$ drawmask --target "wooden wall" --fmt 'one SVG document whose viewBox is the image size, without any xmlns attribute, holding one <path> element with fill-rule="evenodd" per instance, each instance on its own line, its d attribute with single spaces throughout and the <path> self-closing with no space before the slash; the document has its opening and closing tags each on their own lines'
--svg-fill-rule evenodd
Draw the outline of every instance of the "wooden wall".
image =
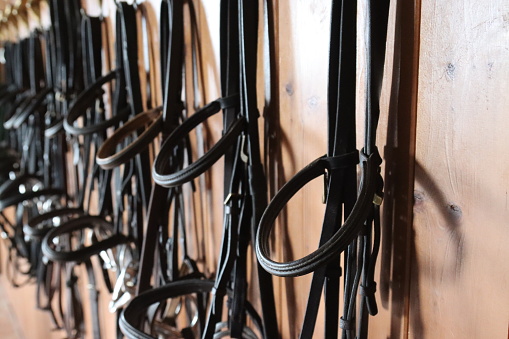
<svg viewBox="0 0 509 339">
<path fill-rule="evenodd" d="M 380 315 L 370 320 L 370 338 L 507 338 L 509 315 L 509 265 L 505 262 L 509 258 L 508 195 L 509 183 L 508 131 L 509 87 L 509 5 L 506 0 L 474 1 L 415 0 L 394 2 L 391 8 L 391 25 L 388 44 L 390 51 L 386 71 L 378 145 L 384 158 L 385 196 L 383 207 L 383 239 L 377 274 Z M 265 139 L 263 146 L 271 196 L 298 170 L 326 151 L 326 97 L 330 0 L 275 0 L 269 5 L 274 31 L 272 43 L 274 48 L 270 83 L 262 73 L 268 67 L 260 48 L 259 108 L 263 116 L 260 123 Z M 296 258 L 314 250 L 318 241 L 323 210 L 321 184 L 315 181 L 293 200 L 278 222 L 275 242 L 285 244 L 276 255 L 282 259 Z M 204 94 L 202 104 L 219 96 L 218 1 L 211 1 L 195 1 L 198 13 L 203 59 Z M 283 338 L 297 338 L 307 298 L 310 276 L 292 279 L 276 279 L 278 313 Z M 213 193 L 203 195 L 207 247 L 203 253 L 217 253 L 222 215 L 221 163 L 217 163 L 206 180 Z M 24 323 L 45 315 L 33 309 L 33 290 L 10 291 L 10 297 L 20 318 Z M 49 338 L 48 319 L 31 322 L 25 333 L 27 338 Z M 211 143 L 220 136 L 221 122 L 215 119 L 204 130 Z M 96 0 L 87 0 L 92 13 L 97 7 Z M 205 265 L 213 271 L 216 260 L 208 260 Z M 315 337 L 324 337 L 319 321 Z M 359 62 L 359 80 L 363 80 L 363 64 Z M 111 8 L 112 0 L 104 0 L 105 6 Z M 363 125 L 359 123 L 359 145 Z M 108 326 L 111 339 L 114 327 Z M 151 0 L 157 10 L 159 1 Z"/>
<path fill-rule="evenodd" d="M 409 338 L 435 337 L 440 338 L 506 338 L 509 324 L 509 245 L 509 216 L 507 194 L 509 187 L 509 138 L 507 133 L 509 126 L 509 2 L 501 0 L 481 3 L 473 0 L 457 1 L 422 1 L 422 15 L 416 149 L 415 199 L 413 233 L 414 248 L 412 259 Z"/>
</svg>

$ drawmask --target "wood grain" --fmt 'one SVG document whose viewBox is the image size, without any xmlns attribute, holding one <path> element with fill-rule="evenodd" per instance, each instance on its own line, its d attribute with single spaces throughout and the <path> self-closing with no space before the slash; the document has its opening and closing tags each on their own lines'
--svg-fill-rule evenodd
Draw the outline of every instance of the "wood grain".
<svg viewBox="0 0 509 339">
<path fill-rule="evenodd" d="M 509 273 L 507 261 L 509 255 L 508 198 L 509 160 L 507 154 L 509 118 L 507 111 L 509 100 L 506 94 L 509 89 L 509 51 L 508 47 L 509 7 L 506 1 L 493 1 L 483 4 L 470 0 L 458 2 L 430 1 L 423 2 L 418 114 L 417 127 L 416 179 L 414 227 L 415 256 L 412 266 L 412 280 L 410 300 L 410 338 L 506 338 L 509 317 Z"/>
<path fill-rule="evenodd" d="M 330 3 L 326 1 L 280 1 L 278 13 L 278 34 L 275 39 L 278 46 L 277 72 L 279 81 L 277 88 L 279 99 L 279 106 L 273 114 L 279 118 L 279 131 L 277 131 L 280 159 L 267 159 L 277 161 L 279 188 L 298 171 L 313 160 L 326 152 L 327 92 L 328 52 L 330 23 Z M 307 186 L 292 199 L 279 219 L 274 245 L 280 260 L 286 261 L 298 259 L 316 249 L 319 239 L 324 207 L 322 203 L 323 185 L 319 178 Z M 297 278 L 277 278 L 282 292 L 280 296 L 280 320 L 282 338 L 294 338 L 298 336 L 303 319 L 311 279 L 311 275 Z M 320 315 L 315 333 L 316 337 L 323 337 L 323 315 Z"/>
</svg>

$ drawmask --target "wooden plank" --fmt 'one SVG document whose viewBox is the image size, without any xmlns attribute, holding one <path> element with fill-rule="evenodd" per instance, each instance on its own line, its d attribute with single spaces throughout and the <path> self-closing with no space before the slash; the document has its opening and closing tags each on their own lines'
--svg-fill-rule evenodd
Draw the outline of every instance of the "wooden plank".
<svg viewBox="0 0 509 339">
<path fill-rule="evenodd" d="M 273 163 L 272 192 L 276 191 L 299 170 L 326 151 L 326 129 L 328 56 L 330 21 L 330 1 L 297 2 L 293 1 L 279 1 L 277 17 L 278 34 L 276 40 L 278 54 L 276 62 L 278 83 L 276 91 L 279 101 L 278 107 L 271 112 L 270 122 L 275 126 L 270 126 L 272 146 L 270 153 L 275 155 L 266 160 Z M 292 199 L 280 218 L 276 230 L 275 247 L 279 260 L 287 261 L 297 259 L 316 249 L 320 235 L 324 206 L 321 201 L 323 186 L 318 179 L 306 187 Z M 282 338 L 296 338 L 299 334 L 304 315 L 311 275 L 297 278 L 275 278 L 281 288 L 279 316 Z M 320 314 L 315 333 L 315 337 L 323 337 L 323 314 Z"/>
<path fill-rule="evenodd" d="M 494 0 L 487 3 L 467 0 L 463 1 L 423 1 L 419 97 L 417 122 L 416 179 L 414 228 L 415 256 L 412 266 L 412 275 L 409 338 L 506 338 L 509 317 L 509 271 L 507 263 L 509 235 L 508 221 L 509 159 L 507 155 L 509 116 L 506 111 L 509 106 L 509 51 L 508 47 L 509 5 L 505 0 Z"/>
</svg>

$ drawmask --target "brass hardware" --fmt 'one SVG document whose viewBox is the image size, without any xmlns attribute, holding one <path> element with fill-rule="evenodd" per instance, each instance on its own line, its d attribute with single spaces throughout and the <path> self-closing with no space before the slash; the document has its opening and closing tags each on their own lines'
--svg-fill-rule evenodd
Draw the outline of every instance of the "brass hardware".
<svg viewBox="0 0 509 339">
<path fill-rule="evenodd" d="M 374 204 L 377 205 L 381 205 L 382 201 L 383 201 L 383 197 L 380 196 L 376 194 L 374 194 L 373 201 Z"/>
</svg>

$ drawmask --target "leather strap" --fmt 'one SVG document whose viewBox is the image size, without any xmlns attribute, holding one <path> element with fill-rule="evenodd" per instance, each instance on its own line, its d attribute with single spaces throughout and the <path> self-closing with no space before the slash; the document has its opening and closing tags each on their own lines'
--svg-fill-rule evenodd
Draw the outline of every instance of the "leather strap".
<svg viewBox="0 0 509 339">
<path fill-rule="evenodd" d="M 84 213 L 81 208 L 61 208 L 63 209 L 58 209 L 41 214 L 29 220 L 27 224 L 24 225 L 23 230 L 25 235 L 32 238 L 40 238 L 44 237 L 50 228 L 46 225 L 44 223 L 51 220 L 56 217 L 71 216 L 78 216 Z"/>
<path fill-rule="evenodd" d="M 103 85 L 114 80 L 118 81 L 119 70 L 115 70 L 100 78 L 92 85 L 82 92 L 71 105 L 67 116 L 64 121 L 63 125 L 67 133 L 74 135 L 78 135 L 91 134 L 101 132 L 112 126 L 114 126 L 128 118 L 130 112 L 126 109 L 119 112 L 109 119 L 96 124 L 88 125 L 81 127 L 75 126 L 75 122 L 81 117 L 86 114 L 88 108 L 89 108 L 96 104 L 96 99 L 99 99 L 104 93 L 102 89 Z"/>
<path fill-rule="evenodd" d="M 282 188 L 270 203 L 262 217 L 257 237 L 256 250 L 259 260 L 263 267 L 272 274 L 280 276 L 299 276 L 313 272 L 319 266 L 343 251 L 358 234 L 358 230 L 365 220 L 369 212 L 369 208 L 375 197 L 376 192 L 378 168 L 381 163 L 381 159 L 376 153 L 369 157 L 365 157 L 361 162 L 362 176 L 359 197 L 355 206 L 342 227 L 321 247 L 303 258 L 284 263 L 276 262 L 270 259 L 270 247 L 268 241 L 272 226 L 278 214 L 293 195 L 307 183 L 317 177 L 324 174 L 324 163 L 319 158 L 303 169 L 286 184 Z M 358 162 L 355 158 L 350 164 Z"/>
<path fill-rule="evenodd" d="M 120 327 L 123 333 L 130 338 L 151 339 L 154 337 L 145 333 L 139 329 L 145 313 L 149 306 L 162 300 L 180 297 L 192 294 L 201 294 L 213 292 L 214 282 L 210 280 L 194 279 L 182 279 L 157 288 L 146 291 L 134 298 L 122 313 L 119 321 Z M 246 309 L 257 329 L 261 329 L 261 320 L 253 307 L 250 303 L 246 303 Z M 215 334 L 214 338 L 221 338 L 221 335 L 217 336 Z M 232 295 L 232 291 L 228 291 L 228 295 Z"/>
<path fill-rule="evenodd" d="M 145 48 L 148 52 L 148 56 L 149 72 L 145 72 L 144 49 L 139 49 L 138 55 L 141 78 L 141 88 L 148 90 L 141 91 L 145 112 L 139 114 L 115 131 L 101 146 L 96 157 L 97 162 L 103 169 L 111 169 L 120 166 L 133 158 L 143 151 L 161 131 L 162 127 L 162 118 L 159 119 L 162 108 L 157 106 L 161 104 L 161 93 L 159 82 L 161 78 L 160 65 L 157 61 L 157 57 L 155 48 L 158 37 L 153 25 L 149 24 L 155 15 L 151 7 L 141 2 L 137 8 L 137 22 L 138 30 L 142 33 L 138 35 L 138 44 L 143 45 L 143 23 L 145 24 L 147 40 Z M 120 151 L 116 152 L 121 143 L 134 134 L 134 132 L 139 132 L 140 126 L 144 126 L 149 125 L 139 136 Z M 151 93 L 150 101 L 148 103 L 147 92 Z M 156 108 L 146 110 L 148 106 Z"/>
<path fill-rule="evenodd" d="M 99 295 L 99 291 L 96 286 L 97 286 L 97 282 L 95 276 L 95 274 L 91 260 L 89 259 L 84 261 L 88 280 L 87 288 L 89 295 L 92 322 L 93 336 L 94 339 L 101 339 L 100 322 L 100 318 Z"/>
<path fill-rule="evenodd" d="M 12 115 L 8 120 L 4 122 L 4 129 L 18 129 L 28 118 L 31 115 L 41 106 L 43 102 L 52 91 L 52 89 L 44 89 L 30 98 L 16 110 L 15 114 Z"/>
<path fill-rule="evenodd" d="M 0 199 L 6 198 L 10 195 L 19 193 L 19 185 L 36 185 L 41 183 L 41 178 L 37 175 L 25 173 L 18 176 L 11 180 L 6 181 L 0 185 Z"/>
<path fill-rule="evenodd" d="M 117 60 L 122 62 L 124 70 L 126 88 L 129 99 L 127 103 L 131 110 L 131 115 L 133 116 L 142 112 L 143 107 L 138 69 L 138 38 L 136 20 L 136 11 L 134 7 L 124 2 L 117 2 L 116 25 L 117 34 L 120 34 L 117 39 L 120 39 L 121 44 L 117 54 Z M 145 209 L 148 208 L 150 190 L 151 184 L 149 162 L 148 154 L 140 154 L 135 157 L 134 161 L 136 168 L 136 179 L 138 182 L 139 197 L 141 197 L 142 205 Z"/>
<path fill-rule="evenodd" d="M 206 171 L 226 153 L 237 138 L 244 127 L 244 121 L 242 118 L 235 121 L 223 135 L 220 140 L 209 149 L 206 154 L 184 169 L 170 172 L 169 164 L 170 155 L 174 153 L 178 147 L 181 147 L 182 143 L 191 131 L 210 117 L 225 109 L 237 106 L 238 96 L 233 96 L 225 99 L 219 99 L 212 102 L 191 116 L 178 127 L 163 143 L 160 150 L 155 159 L 152 171 L 152 177 L 157 184 L 166 187 L 170 187 L 179 186 L 194 179 Z"/>
<path fill-rule="evenodd" d="M 49 260 L 56 261 L 68 261 L 80 263 L 101 252 L 119 245 L 128 243 L 130 240 L 125 236 L 121 234 L 115 234 L 100 241 L 98 241 L 89 246 L 84 246 L 79 249 L 70 251 L 62 250 L 55 250 L 53 245 L 57 237 L 70 234 L 75 231 L 79 231 L 98 226 L 103 230 L 112 232 L 113 228 L 112 224 L 100 217 L 94 216 L 85 216 L 71 220 L 49 231 L 44 237 L 42 245 L 42 250 L 44 254 Z"/>
<path fill-rule="evenodd" d="M 366 116 L 366 144 L 358 160 L 355 148 L 355 118 L 356 20 L 356 3 L 334 1 L 332 7 L 328 105 L 329 115 L 328 127 L 329 131 L 328 153 L 326 157 L 319 158 L 295 175 L 276 195 L 267 208 L 260 222 L 256 244 L 256 254 L 263 267 L 272 274 L 280 276 L 297 276 L 314 272 L 308 304 L 300 338 L 311 338 L 314 330 L 319 300 L 324 285 L 326 298 L 325 333 L 327 338 L 337 338 L 337 327 L 342 327 L 343 338 L 355 338 L 356 294 L 361 275 L 365 276 L 363 286 L 370 286 L 362 289 L 364 295 L 361 301 L 358 329 L 361 338 L 367 338 L 367 323 L 365 309 L 368 305 L 371 312 L 375 313 L 373 270 L 379 242 L 379 231 L 375 230 L 374 255 L 369 261 L 371 241 L 369 226 L 378 211 L 377 205 L 381 202 L 383 184 L 380 174 L 381 159 L 374 144 L 378 112 L 372 112 L 371 102 L 378 102 L 374 105 L 377 110 L 380 90 L 373 96 L 369 95 Z M 326 207 L 319 249 L 304 257 L 290 262 L 276 262 L 270 259 L 269 236 L 276 217 L 292 196 L 311 180 L 325 174 L 325 187 Z M 375 80 L 379 86 L 383 75 L 383 63 L 385 52 L 385 40 L 387 28 L 388 1 L 381 1 L 376 11 L 369 11 L 368 24 L 377 23 L 377 60 L 368 52 L 368 88 L 372 77 L 371 68 L 375 67 Z M 338 325 L 339 292 L 339 279 L 341 272 L 339 265 L 340 254 L 345 251 L 344 313 Z M 358 195 L 356 191 L 356 175 L 354 166 L 359 161 L 361 166 L 361 179 Z M 374 38 L 371 29 L 368 33 L 368 45 Z M 341 224 L 342 213 L 345 220 L 341 227 L 336 227 Z M 359 237 L 360 250 L 355 240 Z M 376 222 L 375 229 L 380 224 Z"/>
<path fill-rule="evenodd" d="M 77 138 L 73 139 L 74 157 L 82 155 L 81 172 L 77 172 L 78 183 L 77 187 L 78 203 L 81 207 L 77 209 L 69 208 L 58 209 L 31 221 L 36 224 L 57 215 L 61 217 L 66 216 L 67 221 L 63 224 L 46 232 L 42 245 L 44 253 L 44 239 L 50 239 L 46 244 L 49 260 L 56 261 L 85 263 L 90 284 L 95 285 L 95 275 L 89 258 L 114 246 L 127 242 L 126 237 L 117 234 L 97 242 L 97 236 L 92 236 L 92 246 L 83 247 L 75 251 L 70 248 L 66 248 L 66 239 L 70 239 L 73 232 L 77 230 L 81 233 L 83 229 L 98 224 L 111 231 L 113 227 L 101 217 L 79 217 L 83 212 L 85 206 L 84 197 L 88 194 L 89 200 L 94 187 L 94 183 L 97 178 L 99 189 L 99 215 L 109 214 L 112 210 L 110 181 L 111 173 L 98 171 L 96 166 L 89 163 L 91 149 L 89 144 L 99 141 L 105 137 L 105 132 L 111 121 L 103 121 L 104 105 L 102 101 L 102 86 L 116 77 L 118 85 L 119 71 L 114 71 L 104 77 L 100 77 L 102 70 L 103 62 L 101 57 L 103 50 L 108 57 L 107 49 L 102 42 L 103 32 L 107 36 L 107 22 L 97 18 L 89 18 L 84 13 L 81 25 L 85 43 L 83 47 L 83 67 L 86 71 L 83 76 L 85 83 L 90 86 L 71 104 L 71 108 L 65 122 L 70 135 L 82 135 L 84 141 L 82 147 Z M 74 327 L 80 326 L 81 303 L 75 296 L 74 278 L 65 290 L 70 297 L 68 308 L 70 313 L 65 315 L 67 331 L 81 332 Z M 97 291 L 90 288 L 89 293 L 92 311 L 91 315 L 93 326 L 94 338 L 100 338 Z M 83 129 L 74 126 L 74 121 L 81 118 L 87 123 Z M 106 286 L 111 290 L 111 285 L 107 272 L 103 271 Z M 52 247 L 53 240 L 58 237 L 60 246 L 57 250 Z M 75 111 L 79 108 L 83 108 L 83 114 Z M 73 314 L 77 314 L 78 318 L 72 320 Z M 68 219 L 72 216 L 79 218 Z M 115 115 L 112 120 L 117 121 Z M 90 206 L 89 202 L 86 207 Z"/>
<path fill-rule="evenodd" d="M 183 37 L 183 0 L 162 0 L 161 5 L 161 48 L 167 52 L 161 52 L 161 69 L 164 80 L 163 87 L 162 137 L 164 138 L 178 125 L 183 107 L 181 100 L 182 93 Z M 163 230 L 168 224 L 166 217 L 171 201 L 169 201 L 170 192 L 161 186 L 153 185 L 150 197 L 146 226 L 145 236 L 141 253 L 137 292 L 139 294 L 151 288 L 151 281 L 155 260 L 155 250 L 161 225 Z"/>
<path fill-rule="evenodd" d="M 206 170 L 223 155 L 225 156 L 225 217 L 223 242 L 213 296 L 212 305 L 203 334 L 204 338 L 212 337 L 222 314 L 223 299 L 228 282 L 234 285 L 234 293 L 232 302 L 230 326 L 234 336 L 242 334 L 243 328 L 243 307 L 246 284 L 244 254 L 250 237 L 244 232 L 256 234 L 256 227 L 259 210 L 263 207 L 264 191 L 253 187 L 260 184 L 265 185 L 258 147 L 257 117 L 255 89 L 257 16 L 257 4 L 224 0 L 221 4 L 221 43 L 222 89 L 224 97 L 223 101 L 232 103 L 221 105 L 220 101 L 213 102 L 191 116 L 167 138 L 155 160 L 153 170 L 153 178 L 156 183 L 166 187 L 176 187 L 195 178 Z M 216 113 L 223 108 L 225 132 L 222 139 L 205 155 L 183 169 L 177 170 L 171 167 L 171 157 L 186 138 L 189 132 L 207 118 Z M 263 283 L 268 288 L 262 289 L 262 300 L 266 322 L 268 323 L 266 337 L 277 335 L 277 329 L 271 278 L 261 271 L 260 287 Z M 253 183 L 250 199 L 238 199 L 243 193 L 237 193 L 244 176 Z M 235 258 L 237 245 L 241 254 L 239 258 Z M 244 141 L 247 145 L 248 155 L 244 155 Z M 242 165 L 241 156 L 243 161 L 249 161 L 249 166 Z M 244 227 L 253 221 L 253 229 Z M 236 99 L 239 91 L 241 100 Z M 244 130 L 246 135 L 239 135 Z M 240 110 L 240 118 L 236 116 Z M 249 8 L 244 12 L 244 6 Z"/>
<path fill-rule="evenodd" d="M 124 164 L 130 160 L 135 156 L 147 148 L 160 132 L 162 125 L 162 106 L 155 109 L 138 114 L 115 131 L 101 146 L 96 155 L 96 162 L 104 169 L 112 169 Z M 119 145 L 125 140 L 139 130 L 140 126 L 147 126 L 141 134 L 137 137 L 136 142 L 132 142 L 126 147 L 115 153 Z"/>
<path fill-rule="evenodd" d="M 138 33 L 138 57 L 139 63 L 140 85 L 144 112 L 162 105 L 162 96 L 160 84 L 161 74 L 159 58 L 157 51 L 157 43 L 159 39 L 159 35 L 155 25 L 151 24 L 153 20 L 156 20 L 156 15 L 151 6 L 144 2 L 140 2 L 136 8 Z M 146 44 L 144 44 L 143 37 L 146 36 Z M 145 58 L 145 52 L 147 52 L 148 62 Z M 149 72 L 145 68 L 147 63 L 149 67 Z"/>
</svg>

